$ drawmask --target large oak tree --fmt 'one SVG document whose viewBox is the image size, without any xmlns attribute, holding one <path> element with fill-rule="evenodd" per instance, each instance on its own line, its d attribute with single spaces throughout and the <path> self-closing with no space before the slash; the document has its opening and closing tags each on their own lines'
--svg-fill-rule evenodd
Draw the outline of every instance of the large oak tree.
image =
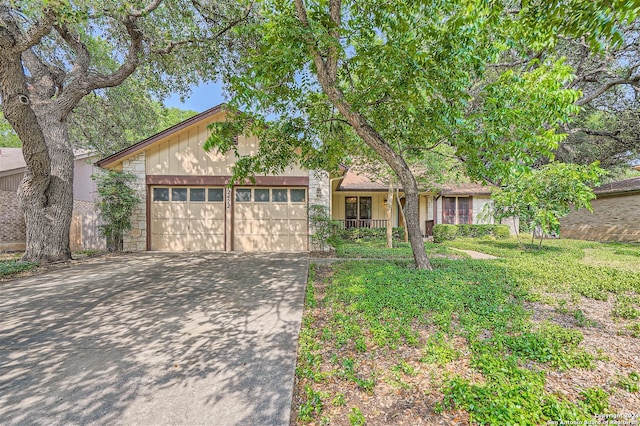
<svg viewBox="0 0 640 426">
<path fill-rule="evenodd" d="M 73 154 L 70 136 L 70 115 L 83 99 L 93 91 L 118 86 L 135 72 L 146 85 L 140 90 L 154 89 L 161 95 L 209 78 L 224 59 L 220 47 L 229 42 L 226 36 L 228 29 L 245 19 L 249 11 L 236 2 L 223 0 L 212 2 L 172 0 L 139 0 L 123 2 L 112 0 L 45 0 L 39 1 L 0 1 L 0 94 L 3 114 L 21 140 L 27 169 L 17 195 L 25 212 L 27 245 L 24 260 L 48 262 L 70 259 L 69 234 L 73 199 Z"/>
</svg>

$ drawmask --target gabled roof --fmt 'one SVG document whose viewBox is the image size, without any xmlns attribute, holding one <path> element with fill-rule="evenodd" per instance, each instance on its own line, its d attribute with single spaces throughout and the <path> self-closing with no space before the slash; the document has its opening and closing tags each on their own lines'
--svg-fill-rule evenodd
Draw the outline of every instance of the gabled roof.
<svg viewBox="0 0 640 426">
<path fill-rule="evenodd" d="M 181 131 L 222 111 L 226 108 L 226 104 L 223 103 L 216 106 L 194 116 L 175 125 L 126 148 L 100 160 L 95 164 L 101 167 L 105 167 L 127 157 L 129 157 L 146 148 L 156 142 Z"/>
<path fill-rule="evenodd" d="M 359 174 L 351 170 L 347 170 L 337 190 L 338 191 L 388 191 L 388 186 L 376 181 L 373 181 L 363 174 Z"/>
<path fill-rule="evenodd" d="M 633 178 L 617 181 L 605 184 L 598 187 L 594 188 L 594 193 L 597 195 L 609 195 L 640 191 L 640 177 Z"/>
</svg>

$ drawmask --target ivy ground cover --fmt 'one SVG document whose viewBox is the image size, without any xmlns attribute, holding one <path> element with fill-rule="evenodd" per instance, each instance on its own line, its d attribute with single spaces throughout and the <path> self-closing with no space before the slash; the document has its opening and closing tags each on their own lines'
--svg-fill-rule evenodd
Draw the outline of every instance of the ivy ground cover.
<svg viewBox="0 0 640 426">
<path fill-rule="evenodd" d="M 640 272 L 623 266 L 640 255 L 640 247 L 631 245 L 611 245 L 567 240 L 545 241 L 541 249 L 509 240 L 455 240 L 443 245 L 428 245 L 427 249 L 440 256 L 433 256 L 434 271 L 418 271 L 411 268 L 410 254 L 398 249 L 392 252 L 392 260 L 384 261 L 382 243 L 350 243 L 338 247 L 338 254 L 360 259 L 312 266 L 299 348 L 293 414 L 298 424 L 545 424 L 550 421 L 580 421 L 637 415 L 639 410 L 640 352 Z M 446 246 L 474 250 L 498 256 L 497 260 L 474 260 L 446 255 L 452 251 Z"/>
</svg>

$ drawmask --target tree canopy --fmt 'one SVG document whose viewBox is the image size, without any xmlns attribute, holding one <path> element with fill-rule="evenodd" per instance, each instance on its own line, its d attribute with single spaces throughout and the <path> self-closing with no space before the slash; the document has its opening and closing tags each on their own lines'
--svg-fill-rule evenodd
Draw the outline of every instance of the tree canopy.
<svg viewBox="0 0 640 426">
<path fill-rule="evenodd" d="M 25 212 L 28 244 L 23 259 L 44 262 L 69 259 L 69 228 L 72 211 L 73 149 L 73 131 L 70 126 L 72 112 L 79 107 L 91 112 L 109 97 L 119 97 L 135 104 L 140 98 L 127 99 L 126 88 L 105 93 L 105 89 L 121 86 L 129 77 L 137 78 L 137 89 L 144 93 L 153 92 L 160 98 L 170 92 L 187 91 L 191 85 L 211 78 L 219 67 L 232 60 L 234 56 L 224 54 L 229 43 L 228 30 L 248 18 L 250 9 L 232 0 L 209 2 L 178 0 L 136 0 L 124 2 L 112 0 L 54 0 L 25 2 L 0 0 L 0 94 L 3 114 L 22 142 L 27 171 L 18 192 L 18 197 Z M 88 132 L 96 127 L 76 123 L 75 130 Z M 96 124 L 109 126 L 108 120 Z M 92 92 L 99 96 L 87 99 Z"/>
<path fill-rule="evenodd" d="M 428 268 L 417 219 L 417 184 L 406 161 L 413 156 L 419 158 L 444 144 L 463 163 L 470 178 L 496 183 L 525 171 L 543 157 L 552 158 L 563 137 L 558 131 L 578 110 L 575 104 L 582 94 L 570 87 L 573 70 L 560 55 L 550 54 L 543 57 L 536 52 L 552 52 L 561 38 L 581 38 L 592 49 L 601 49 L 606 42 L 622 43 L 618 23 L 631 19 L 638 10 L 638 2 L 618 1 L 543 0 L 524 2 L 518 7 L 509 2 L 475 0 L 392 2 L 377 0 L 284 1 L 268 0 L 256 2 L 260 16 L 250 28 L 255 42 L 242 53 L 239 73 L 228 78 L 233 107 L 244 110 L 233 124 L 215 126 L 208 144 L 221 150 L 234 149 L 230 136 L 245 128 L 260 136 L 261 147 L 256 156 L 240 158 L 234 170 L 237 178 L 260 172 L 281 170 L 286 163 L 296 161 L 309 168 L 334 166 L 346 157 L 358 155 L 365 147 L 374 151 L 395 172 L 406 194 L 407 223 L 417 267 Z"/>
</svg>

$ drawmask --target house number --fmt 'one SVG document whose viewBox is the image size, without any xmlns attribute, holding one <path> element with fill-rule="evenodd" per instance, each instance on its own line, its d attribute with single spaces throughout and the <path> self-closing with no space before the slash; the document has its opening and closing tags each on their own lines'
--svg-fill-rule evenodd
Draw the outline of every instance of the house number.
<svg viewBox="0 0 640 426">
<path fill-rule="evenodd" d="M 231 205 L 231 195 L 232 193 L 231 188 L 226 188 L 226 208 L 229 209 L 230 209 Z"/>
</svg>

